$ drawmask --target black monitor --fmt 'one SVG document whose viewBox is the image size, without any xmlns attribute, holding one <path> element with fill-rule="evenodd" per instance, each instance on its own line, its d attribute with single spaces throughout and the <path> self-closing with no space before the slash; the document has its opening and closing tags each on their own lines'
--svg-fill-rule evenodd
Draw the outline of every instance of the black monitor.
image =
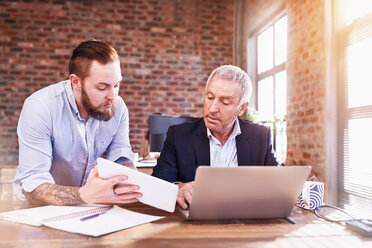
<svg viewBox="0 0 372 248">
<path fill-rule="evenodd" d="M 150 152 L 161 152 L 164 142 L 166 138 L 166 134 L 168 130 L 169 126 L 179 124 L 197 119 L 198 118 L 188 117 L 177 117 L 158 115 L 150 115 L 149 119 L 150 129 L 150 135 L 149 139 L 150 147 Z"/>
</svg>

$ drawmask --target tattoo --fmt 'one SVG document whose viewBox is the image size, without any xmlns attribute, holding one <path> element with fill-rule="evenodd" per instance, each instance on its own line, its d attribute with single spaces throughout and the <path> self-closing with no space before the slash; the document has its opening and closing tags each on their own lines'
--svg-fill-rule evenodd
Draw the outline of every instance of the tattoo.
<svg viewBox="0 0 372 248">
<path fill-rule="evenodd" d="M 82 204 L 86 203 L 82 199 L 79 192 L 79 187 L 76 187 L 57 185 L 49 183 L 44 183 L 40 185 L 35 189 L 31 192 L 23 191 L 27 201 L 33 204 L 41 204 L 64 205 L 73 205 Z"/>
</svg>

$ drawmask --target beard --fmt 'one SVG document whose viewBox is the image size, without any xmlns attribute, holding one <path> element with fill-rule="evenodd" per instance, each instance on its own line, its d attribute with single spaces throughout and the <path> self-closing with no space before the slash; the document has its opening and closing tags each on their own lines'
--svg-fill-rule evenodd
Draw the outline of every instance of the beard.
<svg viewBox="0 0 372 248">
<path fill-rule="evenodd" d="M 82 88 L 81 95 L 82 103 L 85 109 L 89 116 L 99 120 L 107 121 L 111 119 L 115 112 L 115 101 L 108 101 L 99 105 L 96 107 L 94 107 L 88 95 L 85 90 L 84 86 L 84 84 Z M 108 104 L 111 104 L 111 108 L 107 109 L 104 107 Z M 106 110 L 100 110 L 101 108 Z"/>
</svg>

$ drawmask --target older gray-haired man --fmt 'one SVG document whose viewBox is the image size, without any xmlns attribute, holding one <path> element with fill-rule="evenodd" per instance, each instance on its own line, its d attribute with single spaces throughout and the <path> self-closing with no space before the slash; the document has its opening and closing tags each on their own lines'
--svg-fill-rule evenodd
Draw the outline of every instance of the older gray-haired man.
<svg viewBox="0 0 372 248">
<path fill-rule="evenodd" d="M 179 190 L 177 202 L 181 207 L 186 208 L 187 202 L 191 202 L 193 186 L 196 168 L 201 165 L 208 165 L 218 167 L 229 167 L 255 165 L 279 165 L 274 152 L 271 139 L 271 132 L 268 127 L 237 118 L 246 110 L 252 90 L 251 80 L 247 74 L 238 67 L 230 65 L 223 65 L 214 70 L 207 81 L 203 108 L 203 117 L 195 121 L 170 127 L 160 156 L 152 175 L 171 182 L 178 182 Z"/>
</svg>

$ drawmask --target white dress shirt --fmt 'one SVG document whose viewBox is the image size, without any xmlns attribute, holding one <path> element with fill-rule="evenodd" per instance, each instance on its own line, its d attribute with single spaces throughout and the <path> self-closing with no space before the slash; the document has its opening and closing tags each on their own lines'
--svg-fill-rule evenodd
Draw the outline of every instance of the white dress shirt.
<svg viewBox="0 0 372 248">
<path fill-rule="evenodd" d="M 207 127 L 207 135 L 209 139 L 210 151 L 210 166 L 215 167 L 237 167 L 238 165 L 237 157 L 236 140 L 236 136 L 240 135 L 241 131 L 238 119 L 236 117 L 234 128 L 227 141 L 223 146 L 218 140 L 218 139 L 214 137 L 209 129 Z"/>
</svg>

